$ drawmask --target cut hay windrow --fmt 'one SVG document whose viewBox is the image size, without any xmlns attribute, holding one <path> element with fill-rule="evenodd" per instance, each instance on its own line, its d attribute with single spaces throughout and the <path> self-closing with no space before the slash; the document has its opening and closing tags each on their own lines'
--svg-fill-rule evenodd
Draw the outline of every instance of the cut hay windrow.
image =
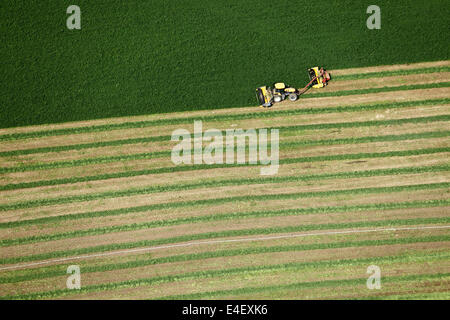
<svg viewBox="0 0 450 320">
<path fill-rule="evenodd" d="M 5 141 L 22 139 L 39 138 L 43 137 L 98 132 L 114 130 L 140 128 L 158 126 L 193 123 L 194 120 L 211 121 L 224 121 L 265 118 L 281 117 L 293 115 L 333 113 L 342 112 L 355 112 L 376 110 L 404 108 L 411 107 L 431 105 L 446 104 L 450 103 L 450 98 L 442 98 L 438 99 L 432 99 L 409 101 L 372 104 L 347 105 L 332 107 L 325 107 L 283 110 L 270 110 L 270 112 L 253 112 L 238 114 L 230 114 L 173 118 L 169 118 L 144 121 L 126 122 L 113 124 L 99 125 L 79 127 L 37 131 L 21 133 L 6 134 L 0 135 L 0 141 Z"/>
<path fill-rule="evenodd" d="M 382 142 L 398 141 L 409 140 L 426 139 L 435 138 L 446 137 L 450 136 L 450 131 L 435 131 L 415 133 L 411 133 L 395 135 L 387 135 L 367 136 L 351 138 L 322 139 L 318 140 L 311 140 L 283 142 L 279 143 L 280 149 L 299 146 L 329 145 L 346 144 L 357 144 L 361 143 Z"/>
<path fill-rule="evenodd" d="M 417 155 L 431 154 L 449 152 L 450 148 L 445 147 L 441 148 L 437 148 L 419 149 L 413 150 L 395 151 L 391 151 L 375 153 L 360 153 L 346 154 L 323 156 L 317 156 L 307 157 L 293 158 L 281 159 L 278 163 L 283 164 L 301 163 L 310 162 L 329 161 L 344 160 L 351 160 L 375 158 L 394 157 L 414 156 Z"/>
<path fill-rule="evenodd" d="M 394 76 L 398 76 L 420 74 L 436 73 L 445 72 L 450 72 L 450 67 L 446 66 L 439 67 L 435 67 L 419 68 L 402 70 L 384 71 L 379 72 L 359 73 L 343 75 L 333 76 L 331 81 L 338 81 L 357 80 L 373 78 L 378 78 Z"/>
<path fill-rule="evenodd" d="M 103 174 L 91 176 L 63 178 L 59 179 L 43 180 L 32 182 L 28 182 L 12 184 L 8 184 L 0 187 L 0 191 L 27 188 L 58 185 L 111 179 L 140 176 L 154 174 L 170 173 L 188 171 L 202 170 L 209 169 L 224 168 L 224 165 L 198 165 L 194 166 L 184 166 L 170 167 L 142 170 L 117 172 L 108 174 Z M 398 151 L 392 151 L 376 153 L 359 153 L 325 156 L 306 157 L 283 159 L 280 160 L 280 164 L 287 164 L 311 162 L 349 160 L 354 160 L 368 158 L 402 157 L 423 155 L 450 152 L 450 148 L 430 148 L 424 149 Z M 225 167 L 236 167 L 245 165 L 231 164 Z"/>
<path fill-rule="evenodd" d="M 202 181 L 195 183 L 189 183 L 170 185 L 161 185 L 117 191 L 111 191 L 93 194 L 87 194 L 54 198 L 50 198 L 35 200 L 12 203 L 4 205 L 0 205 L 0 211 L 14 210 L 28 208 L 53 205 L 90 201 L 101 199 L 116 198 L 155 193 L 187 190 L 211 187 L 234 186 L 244 185 L 277 183 L 301 181 L 311 181 L 329 179 L 353 178 L 379 176 L 409 174 L 416 174 L 430 172 L 450 171 L 450 164 L 443 165 L 382 169 L 320 174 L 296 176 L 267 177 L 255 178 L 234 179 Z"/>
<path fill-rule="evenodd" d="M 450 135 L 450 131 L 442 130 L 433 131 L 414 133 L 410 133 L 395 135 L 387 135 L 367 136 L 355 138 L 346 138 L 309 140 L 286 142 L 279 143 L 279 147 L 282 149 L 286 147 L 293 147 L 299 145 L 309 146 L 320 145 L 347 144 L 388 141 L 395 141 L 421 139 L 445 137 Z M 106 147 L 107 146 L 117 146 L 147 143 L 155 141 L 171 141 L 170 137 L 166 136 L 158 136 L 155 137 L 128 139 L 82 144 L 70 145 L 40 148 L 16 150 L 0 152 L 0 157 L 7 157 L 32 154 L 60 152 L 74 150 L 79 150 Z M 146 153 L 154 158 L 170 157 L 172 151 L 161 151 L 157 152 Z M 234 149 L 237 150 L 239 146 L 235 146 Z M 270 142 L 267 147 L 270 148 Z"/>
<path fill-rule="evenodd" d="M 422 84 L 411 85 L 391 86 L 387 86 L 379 88 L 356 89 L 352 90 L 346 90 L 331 92 L 313 92 L 307 95 L 305 95 L 304 99 L 312 98 L 325 97 L 346 96 L 350 95 L 365 94 L 377 93 L 386 92 L 396 91 L 413 90 L 424 89 L 439 88 L 443 88 L 450 87 L 450 82 L 440 82 L 436 83 Z"/>
<path fill-rule="evenodd" d="M 155 277 L 100 284 L 87 285 L 76 291 L 75 295 L 86 293 L 127 288 L 134 288 L 139 286 L 159 284 L 186 280 L 190 280 L 219 277 L 235 274 L 257 274 L 281 271 L 289 271 L 304 270 L 310 268 L 336 268 L 342 266 L 366 264 L 373 260 L 380 264 L 392 261 L 396 261 L 398 257 L 392 257 L 388 256 L 384 257 L 353 259 L 331 260 L 312 262 L 298 262 L 279 264 L 233 268 L 218 270 L 196 271 L 173 275 L 157 276 Z M 54 298 L 69 295 L 74 295 L 74 291 L 66 289 L 59 289 L 55 290 L 0 297 L 0 299 L 16 300 L 17 299 L 41 299 Z M 416 280 L 422 278 L 424 275 L 410 275 L 406 276 L 392 276 L 391 278 L 397 281 L 400 279 Z M 356 281 L 366 284 L 366 277 L 363 282 L 362 279 L 336 280 L 327 280 L 338 285 L 349 282 L 353 283 Z M 428 274 L 428 278 L 441 278 L 450 276 L 450 272 L 440 274 Z M 322 281 L 314 282 L 314 286 L 321 286 L 328 281 Z M 433 258 L 439 260 L 449 256 L 440 256 L 437 255 Z M 399 261 L 406 258 L 400 257 Z M 385 276 L 383 279 L 389 278 Z M 312 284 L 308 281 L 307 284 Z M 184 297 L 189 295 L 182 295 Z"/>
<path fill-rule="evenodd" d="M 383 246 L 405 244 L 426 243 L 450 241 L 450 236 L 444 235 L 439 236 L 412 237 L 377 240 L 349 241 L 319 243 L 295 245 L 273 246 L 257 247 L 237 249 L 202 252 L 201 253 L 183 254 L 157 258 L 147 258 L 119 263 L 98 265 L 88 266 L 90 265 L 83 266 L 83 274 L 128 269 L 160 264 L 191 261 L 224 257 L 243 256 L 245 255 L 304 251 L 334 249 L 365 247 Z M 60 265 L 28 270 L 23 274 L 12 276 L 0 277 L 0 284 L 12 283 L 57 277 L 66 274 L 66 265 Z M 404 259 L 397 255 L 395 259 L 402 259 L 402 261 L 409 261 L 420 255 L 426 255 L 423 253 L 412 253 L 404 256 Z M 442 251 L 435 253 L 426 253 L 427 257 L 431 256 L 442 255 Z"/>
<path fill-rule="evenodd" d="M 0 173 L 24 172 L 28 171 L 43 170 L 80 166 L 84 166 L 94 164 L 131 161 L 131 160 L 150 159 L 159 157 L 158 153 L 141 153 L 137 154 L 112 156 L 107 156 L 92 158 L 44 163 L 40 163 L 29 165 L 23 165 L 11 167 L 6 167 L 0 168 Z M 266 129 L 278 129 L 283 132 L 292 132 L 316 129 L 333 129 L 344 128 L 365 127 L 391 125 L 397 125 L 411 123 L 427 123 L 441 121 L 450 121 L 450 115 L 445 114 L 434 116 L 385 120 L 354 122 L 332 123 L 324 123 L 292 126 L 275 128 L 269 127 Z M 225 131 L 221 134 L 225 135 Z M 166 138 L 170 141 L 170 137 Z"/>
<path fill-rule="evenodd" d="M 95 253 L 108 252 L 118 250 L 130 249 L 155 246 L 167 244 L 172 244 L 197 240 L 224 238 L 241 236 L 258 235 L 277 234 L 323 230 L 333 230 L 352 229 L 370 227 L 380 227 L 387 226 L 392 227 L 401 226 L 424 225 L 433 225 L 446 224 L 450 223 L 450 217 L 440 217 L 436 218 L 423 218 L 405 219 L 366 221 L 356 222 L 301 225 L 296 225 L 285 227 L 275 227 L 247 229 L 240 229 L 194 234 L 150 240 L 144 240 L 133 242 L 116 243 L 75 249 L 55 251 L 38 254 L 29 255 L 5 258 L 0 259 L 0 265 L 11 264 L 15 264 L 24 262 L 37 261 Z"/>
<path fill-rule="evenodd" d="M 190 217 L 129 224 L 87 229 L 54 234 L 50 234 L 20 238 L 0 240 L 0 247 L 59 240 L 64 239 L 106 234 L 117 232 L 123 232 L 165 227 L 177 225 L 201 223 L 216 221 L 222 221 L 255 218 L 262 218 L 280 216 L 306 215 L 317 214 L 327 214 L 349 212 L 357 212 L 375 210 L 379 211 L 412 208 L 421 208 L 442 207 L 450 205 L 450 200 L 443 199 L 439 200 L 432 200 L 405 202 L 379 203 L 342 206 L 333 206 L 304 208 L 264 211 L 236 212 L 194 217 Z M 0 228 L 5 228 L 15 224 L 24 225 L 19 223 L 23 221 L 32 222 L 36 220 L 23 220 L 9 223 L 8 222 L 0 224 Z"/>
<path fill-rule="evenodd" d="M 250 287 L 246 287 L 237 289 L 221 290 L 189 294 L 175 295 L 153 298 L 157 300 L 194 300 L 204 298 L 210 298 L 221 296 L 236 296 L 240 295 L 271 291 L 288 290 L 294 290 L 298 291 L 304 289 L 319 288 L 345 286 L 357 287 L 358 286 L 365 287 L 366 285 L 367 278 L 359 278 L 355 279 L 335 280 L 325 280 L 313 282 L 301 282 L 289 284 L 283 284 L 270 286 Z M 450 273 L 440 273 L 436 274 L 423 274 L 415 275 L 417 274 L 402 276 L 387 276 L 383 277 L 383 282 L 392 283 L 412 281 L 427 281 L 437 279 L 446 279 L 450 277 Z"/>
<path fill-rule="evenodd" d="M 243 217 L 263 217 L 273 215 L 308 214 L 323 213 L 330 213 L 367 210 L 381 210 L 411 208 L 417 208 L 441 206 L 445 206 L 450 205 L 450 200 L 441 199 L 439 200 L 432 200 L 405 202 L 365 204 L 350 206 L 339 206 L 335 207 L 331 206 L 311 208 L 302 208 L 274 211 L 262 211 L 242 212 L 222 214 L 212 215 L 204 217 L 189 217 L 181 219 L 165 220 L 148 223 L 148 227 L 159 227 L 168 226 L 185 223 L 191 223 L 207 221 L 224 220 Z M 32 219 L 13 221 L 0 223 L 0 229 L 20 227 L 30 225 L 44 224 L 69 220 L 86 219 L 96 217 L 111 216 L 148 211 L 148 206 L 136 207 L 76 214 L 63 215 Z"/>
<path fill-rule="evenodd" d="M 259 195 L 253 195 L 226 197 L 186 201 L 159 203 L 148 205 L 101 211 L 95 211 L 73 214 L 68 214 L 25 220 L 2 223 L 1 225 L 6 227 L 45 223 L 68 220 L 74 220 L 98 217 L 122 215 L 133 213 L 154 211 L 164 209 L 213 205 L 242 201 L 251 201 L 292 199 L 335 196 L 342 195 L 348 195 L 397 192 L 450 188 L 450 183 L 444 182 L 442 183 L 420 184 L 383 187 L 361 188 L 351 189 L 335 190 L 287 193 L 283 193 Z"/>
</svg>

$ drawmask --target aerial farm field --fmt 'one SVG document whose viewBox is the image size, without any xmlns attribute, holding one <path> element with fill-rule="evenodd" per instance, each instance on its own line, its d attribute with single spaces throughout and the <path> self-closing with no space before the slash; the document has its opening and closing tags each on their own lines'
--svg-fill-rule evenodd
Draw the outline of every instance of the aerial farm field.
<svg viewBox="0 0 450 320">
<path fill-rule="evenodd" d="M 121 1 L 78 1 L 84 15 L 80 33 L 65 31 L 64 16 L 39 15 L 38 1 L 2 1 L 1 22 L 18 33 L 1 33 L 3 58 L 0 121 L 0 299 L 450 299 L 450 63 L 445 32 L 430 20 L 442 18 L 449 25 L 441 0 L 405 5 L 411 1 L 379 1 L 387 10 L 382 29 L 370 33 L 365 26 L 365 2 L 336 1 L 290 8 L 287 1 L 277 1 L 278 15 L 260 1 L 211 1 L 129 1 L 120 6 Z M 279 129 L 279 169 L 276 175 L 260 176 L 261 164 L 174 164 L 171 159 L 173 130 L 184 129 L 193 132 L 195 120 L 202 120 L 203 129 Z M 325 65 L 333 78 L 327 87 L 308 91 L 295 102 L 285 101 L 266 109 L 256 106 L 255 87 L 281 79 L 300 86 L 307 80 L 306 67 Z M 81 289 L 67 289 L 69 265 L 81 267 Z M 374 265 L 381 269 L 381 289 L 367 288 L 368 267 Z M 20 13 L 36 22 L 20 24 L 9 17 L 14 10 Z M 328 24 L 315 23 L 326 11 Z M 45 4 L 53 13 L 61 9 L 55 4 Z M 364 16 L 362 26 L 357 25 L 357 11 Z M 316 54 L 310 43 L 322 43 Z M 428 34 L 415 33 L 426 24 Z M 222 25 L 218 28 L 204 29 L 214 24 Z M 27 41 L 17 41 L 27 33 Z"/>
<path fill-rule="evenodd" d="M 449 61 L 397 66 L 366 68 L 364 89 L 357 89 L 361 69 L 332 70 L 335 80 L 319 93 L 310 93 L 295 103 L 283 102 L 268 110 L 252 107 L 154 115 L 7 129 L 1 131 L 2 158 L 0 243 L 1 247 L 0 290 L 4 298 L 263 298 L 448 297 L 450 287 L 449 180 Z M 174 128 L 192 129 L 194 119 L 202 119 L 207 126 L 222 129 L 230 127 L 249 128 L 275 127 L 280 129 L 280 168 L 277 176 L 259 176 L 259 166 L 239 165 L 175 165 L 170 161 L 171 133 Z M 366 287 L 366 267 L 373 263 L 383 270 L 383 290 L 370 291 Z M 81 265 L 82 289 L 66 290 L 66 267 L 72 264 Z M 394 86 L 380 88 L 380 79 Z"/>
</svg>

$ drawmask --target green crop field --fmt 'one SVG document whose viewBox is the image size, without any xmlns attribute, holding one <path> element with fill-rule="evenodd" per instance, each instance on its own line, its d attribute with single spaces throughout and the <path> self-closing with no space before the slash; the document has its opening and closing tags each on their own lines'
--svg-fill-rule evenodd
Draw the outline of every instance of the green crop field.
<svg viewBox="0 0 450 320">
<path fill-rule="evenodd" d="M 448 46 L 449 20 L 445 1 L 381 1 L 381 30 L 369 30 L 366 25 L 368 1 L 197 1 L 119 1 L 115 0 L 77 1 L 81 9 L 81 30 L 66 29 L 66 8 L 73 2 L 5 1 L 0 4 L 2 83 L 0 95 L 0 299 L 450 299 L 450 62 Z M 333 78 L 325 88 L 309 90 L 296 101 L 279 102 L 270 108 L 258 108 L 254 93 L 255 87 L 281 80 L 301 88 L 307 81 L 306 67 L 325 66 Z M 242 140 L 249 145 L 227 145 L 216 157 L 233 161 L 207 163 L 208 137 L 197 139 L 199 120 L 201 135 L 213 131 L 224 138 L 230 130 L 255 130 L 260 136 Z M 270 166 L 261 161 L 263 130 L 269 131 L 268 151 L 280 150 L 276 174 L 262 174 Z M 172 138 L 181 128 L 192 140 L 182 156 L 191 155 L 192 162 L 176 163 L 173 154 L 179 142 Z M 367 283 L 372 268 L 380 268 L 380 288 L 371 288 Z M 73 266 L 79 267 L 81 283 L 77 290 L 69 286 Z M 251 150 L 259 152 L 257 161 L 250 163 Z M 243 149 L 246 162 L 237 162 Z"/>
<path fill-rule="evenodd" d="M 448 41 L 449 19 L 444 0 L 415 1 L 381 0 L 377 2 L 382 11 L 382 29 L 370 31 L 366 26 L 366 9 L 372 1 L 314 1 L 220 0 L 216 1 L 184 0 L 170 1 L 120 0 L 76 1 L 81 10 L 81 30 L 68 30 L 65 25 L 67 17 L 66 8 L 73 3 L 69 1 L 5 0 L 0 4 L 1 48 L 0 127 L 7 127 L 166 112 L 248 106 L 255 104 L 254 87 L 279 80 L 301 87 L 307 78 L 306 68 L 320 64 L 330 69 L 449 59 Z"/>
</svg>

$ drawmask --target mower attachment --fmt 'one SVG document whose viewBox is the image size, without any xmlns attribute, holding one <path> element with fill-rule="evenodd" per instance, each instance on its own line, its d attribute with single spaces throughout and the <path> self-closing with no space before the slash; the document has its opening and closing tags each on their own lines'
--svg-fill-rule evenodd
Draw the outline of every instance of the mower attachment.
<svg viewBox="0 0 450 320">
<path fill-rule="evenodd" d="M 313 68 L 308 69 L 308 72 L 310 80 L 310 85 L 314 88 L 321 88 L 327 85 L 329 80 L 330 80 L 330 76 L 329 73 L 322 68 L 317 67 L 313 67 Z"/>
<path fill-rule="evenodd" d="M 268 108 L 266 107 L 271 107 L 273 103 L 273 95 L 272 88 L 265 86 L 263 86 L 256 89 L 256 94 L 259 104 L 263 107 Z"/>
</svg>

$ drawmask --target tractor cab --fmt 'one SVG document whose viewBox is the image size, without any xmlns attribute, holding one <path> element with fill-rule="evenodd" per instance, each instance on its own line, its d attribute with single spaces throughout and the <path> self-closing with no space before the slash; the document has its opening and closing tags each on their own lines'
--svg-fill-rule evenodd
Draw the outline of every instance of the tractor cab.
<svg viewBox="0 0 450 320">
<path fill-rule="evenodd" d="M 287 84 L 280 82 L 278 82 L 273 84 L 274 90 L 276 92 L 283 93 L 286 88 L 286 87 L 290 87 L 286 85 Z"/>
<path fill-rule="evenodd" d="M 274 102 L 279 102 L 285 100 L 286 96 L 290 99 L 289 100 L 293 101 L 297 100 L 299 93 L 298 89 L 281 82 L 277 82 L 279 83 L 274 83 L 273 87 L 274 87 L 273 91 L 274 97 Z"/>
<path fill-rule="evenodd" d="M 285 84 L 286 83 L 278 82 L 273 84 L 273 88 L 274 102 L 279 102 L 284 100 L 285 98 L 285 91 L 286 87 L 290 87 Z"/>
</svg>

